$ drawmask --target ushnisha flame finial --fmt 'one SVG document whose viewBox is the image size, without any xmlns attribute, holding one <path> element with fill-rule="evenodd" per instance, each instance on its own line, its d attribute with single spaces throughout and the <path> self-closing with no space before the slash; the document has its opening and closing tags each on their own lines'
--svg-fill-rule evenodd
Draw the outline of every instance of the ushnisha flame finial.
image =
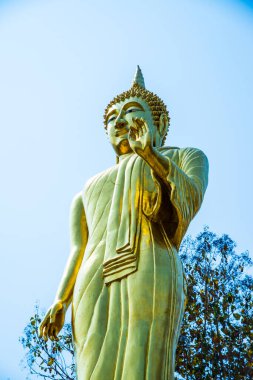
<svg viewBox="0 0 253 380">
<path fill-rule="evenodd" d="M 137 67 L 134 78 L 132 85 L 137 84 L 141 87 L 145 89 L 145 84 L 143 75 L 141 70 L 138 64 Z"/>
</svg>

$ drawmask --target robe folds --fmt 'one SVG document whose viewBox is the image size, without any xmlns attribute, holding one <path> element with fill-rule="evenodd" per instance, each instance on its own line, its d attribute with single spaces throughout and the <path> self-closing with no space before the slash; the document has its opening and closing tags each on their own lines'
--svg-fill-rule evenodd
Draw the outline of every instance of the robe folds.
<svg viewBox="0 0 253 380">
<path fill-rule="evenodd" d="M 208 163 L 206 156 L 199 150 L 191 148 L 164 148 L 158 149 L 168 160 L 170 169 L 167 180 L 161 180 L 142 159 L 135 154 L 128 154 L 120 157 L 119 163 L 89 180 L 83 191 L 83 202 L 88 231 L 88 240 L 83 259 L 75 284 L 72 303 L 72 322 L 78 380 L 174 380 L 175 353 L 183 313 L 186 290 L 185 278 L 178 252 L 181 242 L 192 219 L 200 208 L 207 185 Z"/>
</svg>

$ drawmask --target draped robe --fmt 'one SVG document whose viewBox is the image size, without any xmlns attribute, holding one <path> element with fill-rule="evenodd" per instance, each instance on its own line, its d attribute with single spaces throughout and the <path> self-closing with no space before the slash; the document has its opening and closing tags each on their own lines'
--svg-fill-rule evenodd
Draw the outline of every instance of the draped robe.
<svg viewBox="0 0 253 380">
<path fill-rule="evenodd" d="M 178 251 L 181 242 L 190 222 L 200 208 L 207 185 L 208 163 L 205 155 L 199 150 L 191 148 L 182 149 L 165 147 L 159 149 L 164 156 L 169 158 L 169 173 L 166 180 L 161 180 L 142 159 L 135 154 L 128 154 L 120 157 L 120 163 L 90 179 L 83 190 L 83 202 L 88 232 L 88 240 L 83 259 L 75 284 L 72 303 L 72 322 L 78 380 L 166 380 L 174 380 L 175 353 L 183 313 L 186 290 L 184 274 Z"/>
</svg>

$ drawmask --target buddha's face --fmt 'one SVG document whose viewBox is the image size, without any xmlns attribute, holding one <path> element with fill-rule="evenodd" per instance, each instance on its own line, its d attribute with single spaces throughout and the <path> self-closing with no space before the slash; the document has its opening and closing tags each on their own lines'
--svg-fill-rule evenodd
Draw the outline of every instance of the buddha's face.
<svg viewBox="0 0 253 380">
<path fill-rule="evenodd" d="M 144 119 L 149 127 L 151 133 L 154 135 L 157 131 L 156 127 L 154 125 L 152 114 L 150 109 L 148 105 L 145 101 L 140 98 L 132 97 L 112 106 L 108 111 L 106 119 L 107 129 L 109 139 L 117 155 L 118 156 L 132 152 L 129 142 L 129 132 L 134 118 L 140 118 Z"/>
</svg>

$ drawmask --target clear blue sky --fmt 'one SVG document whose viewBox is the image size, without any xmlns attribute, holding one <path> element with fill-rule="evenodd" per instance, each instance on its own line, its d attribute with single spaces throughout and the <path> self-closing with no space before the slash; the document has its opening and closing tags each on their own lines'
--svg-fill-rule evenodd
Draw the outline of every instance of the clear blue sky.
<svg viewBox="0 0 253 380">
<path fill-rule="evenodd" d="M 39 299 L 41 306 L 48 308 L 53 299 L 69 250 L 68 216 L 70 202 L 75 193 L 79 192 L 88 178 L 114 164 L 114 154 L 105 135 L 102 122 L 103 109 L 114 95 L 129 88 L 137 63 L 141 66 L 148 89 L 158 94 L 167 103 L 171 116 L 171 126 L 166 145 L 185 147 L 190 146 L 201 148 L 207 155 L 210 163 L 210 181 L 203 207 L 193 222 L 189 231 L 194 236 L 206 223 L 216 233 L 228 233 L 238 244 L 238 251 L 249 249 L 253 253 L 252 205 L 253 173 L 252 143 L 253 69 L 253 7 L 250 1 L 192 0 L 121 1 L 117 0 L 78 0 L 0 1 L 0 122 L 1 132 L 0 149 L 1 181 L 0 214 L 1 268 L 0 279 L 1 290 L 0 379 L 23 380 L 25 376 L 18 366 L 23 353 L 18 338 L 33 311 L 34 302 Z"/>
</svg>

